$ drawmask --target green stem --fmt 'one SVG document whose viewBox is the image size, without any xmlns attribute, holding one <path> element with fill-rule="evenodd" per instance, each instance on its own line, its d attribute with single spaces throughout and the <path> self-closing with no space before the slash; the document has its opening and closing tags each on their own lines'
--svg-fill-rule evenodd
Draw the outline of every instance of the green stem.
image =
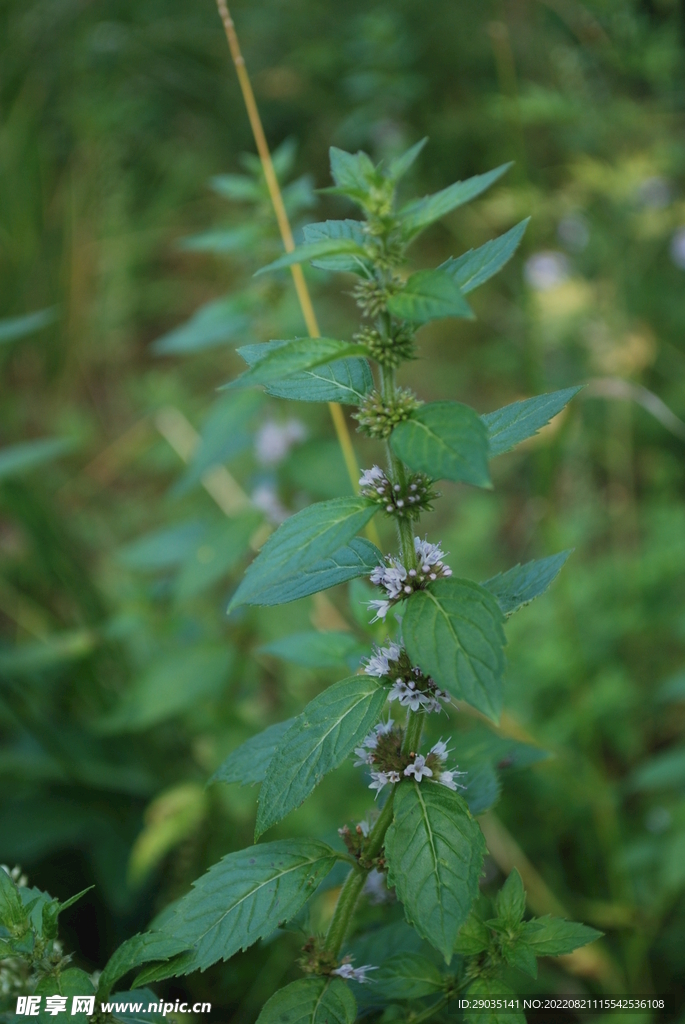
<svg viewBox="0 0 685 1024">
<path fill-rule="evenodd" d="M 402 752 L 406 754 L 413 752 L 418 752 L 419 748 L 424 718 L 423 713 L 413 712 L 409 710 L 407 714 L 407 718 L 405 728 L 405 733 L 402 745 Z"/>
</svg>

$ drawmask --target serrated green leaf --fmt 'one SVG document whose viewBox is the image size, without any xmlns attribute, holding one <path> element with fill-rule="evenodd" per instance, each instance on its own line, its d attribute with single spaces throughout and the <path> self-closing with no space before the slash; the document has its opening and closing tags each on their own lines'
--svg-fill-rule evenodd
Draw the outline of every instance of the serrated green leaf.
<svg viewBox="0 0 685 1024">
<path fill-rule="evenodd" d="M 272 604 L 283 603 L 316 591 L 308 588 L 315 583 L 314 577 L 307 580 L 306 575 L 323 576 L 343 566 L 327 565 L 328 561 L 354 537 L 372 517 L 377 507 L 364 498 L 355 496 L 334 499 L 311 505 L 287 519 L 266 542 L 246 573 L 229 606 L 229 611 L 241 604 Z M 364 548 L 355 553 L 362 558 L 371 554 Z"/>
<path fill-rule="evenodd" d="M 57 316 L 56 306 L 46 309 L 15 317 L 0 319 L 0 345 L 11 342 L 22 337 L 35 333 L 54 322 Z"/>
<path fill-rule="evenodd" d="M 443 978 L 436 965 L 420 954 L 407 952 L 394 955 L 384 962 L 381 967 L 373 976 L 373 993 L 389 999 L 407 1000 L 418 999 L 437 993 L 443 989 Z"/>
<path fill-rule="evenodd" d="M 128 992 L 117 992 L 112 1005 L 111 1013 L 114 1019 L 124 1024 L 162 1024 L 165 1018 L 161 1010 L 147 1012 L 147 1007 L 151 1005 L 161 1005 L 161 1000 L 149 989 L 144 988 L 132 990 Z M 141 1009 L 134 1009 L 137 1005 Z"/>
<path fill-rule="evenodd" d="M 210 778 L 208 784 L 216 782 L 237 783 L 242 785 L 260 783 L 264 780 L 269 765 L 279 744 L 296 719 L 291 718 L 282 722 L 276 723 L 246 741 L 234 750 Z"/>
<path fill-rule="evenodd" d="M 628 779 L 628 787 L 631 791 L 640 792 L 651 792 L 674 787 L 679 787 L 685 784 L 685 746 L 680 746 L 661 752 L 651 757 L 636 768 Z"/>
<path fill-rule="evenodd" d="M 424 138 L 412 146 L 404 153 L 391 161 L 388 170 L 388 176 L 393 182 L 397 182 L 407 173 L 425 146 L 428 141 L 428 136 Z"/>
<path fill-rule="evenodd" d="M 485 843 L 481 830 L 471 815 L 463 798 L 440 784 L 425 780 L 420 783 L 404 781 L 395 792 L 393 821 L 386 835 L 385 854 L 389 869 L 388 884 L 394 886 L 410 924 L 450 962 L 458 932 L 467 919 L 478 892 L 478 883 L 482 871 Z"/>
<path fill-rule="evenodd" d="M 303 263 L 343 254 L 356 257 L 362 260 L 369 258 L 366 250 L 357 242 L 350 238 L 340 238 L 336 239 L 330 238 L 298 246 L 291 252 L 285 254 L 276 260 L 257 271 L 255 276 Z"/>
<path fill-rule="evenodd" d="M 338 767 L 361 742 L 378 720 L 388 693 L 370 676 L 358 675 L 334 684 L 309 703 L 282 739 L 270 764 L 260 792 L 255 833 L 256 838 L 302 804 L 326 774 Z"/>
<path fill-rule="evenodd" d="M 523 927 L 522 936 L 537 956 L 556 956 L 571 953 L 576 949 L 594 941 L 601 937 L 603 933 L 583 924 L 547 916 L 524 923 Z"/>
<path fill-rule="evenodd" d="M 318 402 L 338 402 L 342 404 L 358 405 L 366 394 L 374 388 L 373 377 L 367 360 L 359 357 L 351 357 L 321 365 L 313 369 L 292 375 L 281 381 L 267 385 L 265 389 L 267 394 L 291 400 Z M 269 345 L 278 343 L 265 343 L 241 347 L 239 353 L 251 367 L 263 357 Z"/>
<path fill-rule="evenodd" d="M 488 429 L 491 458 L 509 451 L 525 439 L 533 436 L 566 406 L 569 401 L 581 390 L 583 386 L 576 386 L 513 403 L 500 409 L 484 415 L 482 418 Z"/>
<path fill-rule="evenodd" d="M 245 311 L 244 300 L 224 297 L 210 302 L 199 308 L 185 323 L 161 336 L 150 346 L 155 355 L 177 355 L 192 354 L 222 345 L 239 337 L 243 339 L 250 320 Z"/>
<path fill-rule="evenodd" d="M 491 941 L 489 930 L 474 908 L 470 913 L 466 921 L 460 929 L 454 944 L 454 952 L 467 956 L 475 956 L 487 950 Z"/>
<path fill-rule="evenodd" d="M 225 390 L 271 383 L 347 357 L 364 355 L 366 351 L 364 346 L 328 338 L 300 338 L 289 341 L 272 342 L 263 346 L 263 355 L 252 365 L 250 369 L 228 384 L 223 386 Z M 254 347 L 250 347 L 250 354 L 254 355 Z M 246 355 L 239 349 L 239 353 L 247 359 Z"/>
<path fill-rule="evenodd" d="M 497 575 L 481 583 L 497 600 L 503 613 L 509 616 L 545 592 L 557 576 L 573 550 L 567 550 L 552 556 L 515 566 L 506 572 Z"/>
<path fill-rule="evenodd" d="M 505 960 L 508 965 L 521 971 L 533 978 L 537 978 L 538 973 L 537 960 L 535 954 L 528 944 L 517 937 L 516 939 L 503 943 L 502 950 Z"/>
<path fill-rule="evenodd" d="M 89 1018 L 87 1014 L 83 1012 L 74 1014 L 72 1010 L 72 997 L 77 996 L 87 996 L 93 993 L 93 986 L 89 975 L 81 969 L 71 967 L 55 975 L 48 975 L 40 978 L 35 989 L 35 993 L 44 997 L 58 995 L 67 997 L 67 1005 L 69 1013 L 69 1020 L 74 1020 L 75 1024 L 86 1024 Z M 45 1000 L 42 1000 L 42 1005 L 38 1015 L 39 1024 L 46 1024 L 55 1020 L 55 1016 L 46 1010 Z"/>
<path fill-rule="evenodd" d="M 352 633 L 329 631 L 325 632 L 312 631 L 288 635 L 258 648 L 258 653 L 271 655 L 292 663 L 311 668 L 336 668 L 346 664 L 354 668 L 349 662 L 356 660 L 356 665 L 367 649 Z"/>
<path fill-rule="evenodd" d="M 459 287 L 449 275 L 441 270 L 423 270 L 411 275 L 402 290 L 392 295 L 388 301 L 388 310 L 396 317 L 408 320 L 416 324 L 423 324 L 433 320 L 448 317 L 473 318 L 473 313 L 461 293 Z"/>
<path fill-rule="evenodd" d="M 531 218 L 527 218 L 503 235 L 489 241 L 477 249 L 469 251 L 457 258 L 450 258 L 438 267 L 450 275 L 460 288 L 462 293 L 466 294 L 483 284 L 498 272 L 511 259 L 519 245 Z"/>
<path fill-rule="evenodd" d="M 515 867 L 509 875 L 506 881 L 497 894 L 495 900 L 495 908 L 499 919 L 507 926 L 516 926 L 521 920 L 525 911 L 526 901 L 526 895 L 522 880 L 518 871 Z"/>
<path fill-rule="evenodd" d="M 356 1002 L 350 989 L 340 978 L 305 978 L 293 982 L 274 993 L 263 1007 L 256 1024 L 354 1024 L 357 1014 Z"/>
<path fill-rule="evenodd" d="M 194 597 L 226 577 L 248 551 L 250 539 L 262 518 L 259 512 L 253 511 L 232 520 L 226 519 L 202 536 L 191 548 L 182 564 L 174 586 L 174 594 L 179 601 Z"/>
<path fill-rule="evenodd" d="M 412 238 L 429 225 L 480 194 L 497 181 L 513 164 L 507 163 L 491 171 L 453 184 L 434 194 L 409 202 L 399 212 L 402 232 L 405 238 Z"/>
<path fill-rule="evenodd" d="M 301 909 L 337 860 L 335 852 L 325 844 L 314 840 L 283 840 L 252 847 L 227 855 L 194 882 L 191 891 L 175 904 L 160 932 L 192 946 L 193 954 L 180 973 L 186 974 L 197 969 L 203 970 L 219 960 L 225 960 L 274 931 L 280 922 L 289 920 Z"/>
<path fill-rule="evenodd" d="M 402 627 L 405 646 L 412 662 L 419 665 L 425 673 L 431 675 L 439 685 L 496 721 L 498 717 L 502 701 L 502 679 L 505 664 L 503 649 L 506 641 L 502 627 L 504 617 L 496 601 L 488 591 L 469 580 L 450 578 L 437 581 L 424 590 L 414 594 L 408 601 Z"/>
<path fill-rule="evenodd" d="M 512 1007 L 497 1008 L 501 1000 L 512 1001 L 515 1005 L 520 1002 L 516 994 L 506 985 L 497 978 L 487 977 L 479 977 L 470 984 L 463 995 L 477 1003 L 477 1008 L 468 1009 L 464 1011 L 464 1018 L 467 1024 L 526 1024 L 526 1019 L 524 1013 Z"/>
<path fill-rule="evenodd" d="M 376 178 L 376 170 L 369 156 L 364 151 L 359 151 L 355 154 L 349 153 L 334 146 L 330 146 L 329 153 L 331 175 L 337 187 L 353 194 L 367 195 L 370 186 Z"/>
<path fill-rule="evenodd" d="M 106 1000 L 113 986 L 130 971 L 146 962 L 160 960 L 165 961 L 188 948 L 188 944 L 183 941 L 158 932 L 145 932 L 133 936 L 120 945 L 111 956 L 100 976 L 97 989 L 97 1000 Z"/>
<path fill-rule="evenodd" d="M 74 442 L 68 439 L 43 439 L 21 443 L 0 449 L 0 481 L 10 477 L 24 474 L 50 462 L 71 451 L 75 447 Z"/>
<path fill-rule="evenodd" d="M 363 248 L 367 240 L 363 222 L 351 219 L 345 220 L 328 220 L 323 222 L 306 225 L 303 230 L 305 243 L 309 244 L 314 243 L 327 239 L 337 239 L 344 238 L 353 240 L 359 247 Z M 313 266 L 325 270 L 341 272 L 364 273 L 364 268 L 369 265 L 369 259 L 361 260 L 359 256 L 351 256 L 345 253 L 312 260 Z"/>
<path fill-rule="evenodd" d="M 478 486 L 491 487 L 488 466 L 488 442 L 487 431 L 477 413 L 469 407 L 460 403 L 446 401 L 426 404 L 414 411 L 409 419 L 399 424 L 393 431 L 390 438 L 390 444 L 395 454 L 414 470 L 428 473 L 432 478 L 466 482 Z"/>
</svg>

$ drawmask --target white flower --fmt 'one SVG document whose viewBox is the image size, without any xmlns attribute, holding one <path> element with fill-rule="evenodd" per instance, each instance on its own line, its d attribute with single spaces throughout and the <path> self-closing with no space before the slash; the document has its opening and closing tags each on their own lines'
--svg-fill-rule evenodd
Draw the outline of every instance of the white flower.
<svg viewBox="0 0 685 1024">
<path fill-rule="evenodd" d="M 385 774 L 387 774 L 388 782 L 395 784 L 401 782 L 401 777 L 399 773 L 395 770 L 391 770 Z"/>
<path fill-rule="evenodd" d="M 386 722 L 381 722 L 376 725 L 375 730 L 376 736 L 386 735 L 390 733 L 392 729 L 394 722 L 393 718 L 389 718 Z"/>
<path fill-rule="evenodd" d="M 454 781 L 454 777 L 457 775 L 463 775 L 467 773 L 454 770 L 443 770 L 438 776 L 438 782 L 443 785 L 452 790 L 459 788 L 465 789 L 466 787 Z"/>
<path fill-rule="evenodd" d="M 430 753 L 435 755 L 441 760 L 445 759 L 450 751 L 447 746 L 447 741 L 443 741 L 442 738 L 431 748 Z"/>
<path fill-rule="evenodd" d="M 407 766 L 404 770 L 404 775 L 407 776 L 414 775 L 415 781 L 420 782 L 423 776 L 430 777 L 433 775 L 433 771 L 426 764 L 424 755 L 417 755 L 413 763 Z"/>
<path fill-rule="evenodd" d="M 399 645 L 391 641 L 387 648 L 374 646 L 374 652 L 364 666 L 364 670 L 367 675 L 381 677 L 388 675 L 389 671 L 389 661 L 396 661 L 399 657 L 401 653 L 401 649 Z"/>
<path fill-rule="evenodd" d="M 375 465 L 371 469 L 363 471 L 362 475 L 359 480 L 359 484 L 360 488 L 371 488 L 378 489 L 380 484 L 387 484 L 387 479 L 385 474 L 379 466 Z"/>
<path fill-rule="evenodd" d="M 363 892 L 366 896 L 371 904 L 375 905 L 383 903 L 389 900 L 390 895 L 386 886 L 384 873 L 373 868 L 369 873 L 363 888 Z"/>
<path fill-rule="evenodd" d="M 331 974 L 338 976 L 347 980 L 353 980 L 359 983 L 368 983 L 371 979 L 366 978 L 366 973 L 379 968 L 375 966 L 369 965 L 364 965 L 357 968 L 353 968 L 351 963 L 347 963 L 343 963 L 337 968 L 331 971 Z"/>
<path fill-rule="evenodd" d="M 373 771 L 370 773 L 372 781 L 368 788 L 377 790 L 376 796 L 385 786 L 389 780 L 386 772 Z"/>
<path fill-rule="evenodd" d="M 303 423 L 296 419 L 292 418 L 284 423 L 278 423 L 272 420 L 268 420 L 260 427 L 255 436 L 255 452 L 257 459 L 262 465 L 269 466 L 276 465 L 284 459 L 293 445 L 303 441 L 306 437 L 306 429 Z"/>
<path fill-rule="evenodd" d="M 373 600 L 368 603 L 369 610 L 375 610 L 375 614 L 371 621 L 372 623 L 379 620 L 384 620 L 390 608 L 390 602 L 387 600 Z"/>
<path fill-rule="evenodd" d="M 371 826 L 369 822 L 365 820 L 359 822 L 358 828 L 361 832 L 364 838 L 367 838 L 369 834 Z"/>
<path fill-rule="evenodd" d="M 442 566 L 442 561 L 445 557 L 445 553 L 442 550 L 439 544 L 430 544 L 427 539 L 421 540 L 417 535 L 414 539 L 414 547 L 423 571 L 428 572 L 430 567 L 436 565 Z"/>
<path fill-rule="evenodd" d="M 411 692 L 405 681 L 401 679 L 395 681 L 388 694 L 388 701 L 400 700 L 401 705 L 403 703 L 403 699 L 407 693 Z"/>
<path fill-rule="evenodd" d="M 354 767 L 367 765 L 373 763 L 373 757 L 372 752 L 363 748 L 365 747 L 357 747 L 354 752 L 357 756 L 358 760 L 354 761 Z"/>
</svg>

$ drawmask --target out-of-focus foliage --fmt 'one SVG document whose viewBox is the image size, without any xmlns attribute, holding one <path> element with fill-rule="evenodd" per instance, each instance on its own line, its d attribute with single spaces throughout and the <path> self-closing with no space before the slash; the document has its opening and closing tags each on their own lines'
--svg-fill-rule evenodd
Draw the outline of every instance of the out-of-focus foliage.
<svg viewBox="0 0 685 1024">
<path fill-rule="evenodd" d="M 65 943 L 85 970 L 102 967 L 117 942 L 141 929 L 211 863 L 250 842 L 256 805 L 252 788 L 204 783 L 240 741 L 288 715 L 346 669 L 355 645 L 341 645 L 340 668 L 279 649 L 281 636 L 324 629 L 364 637 L 363 583 L 349 586 L 354 622 L 343 616 L 336 595 L 225 619 L 227 601 L 266 528 L 310 501 L 351 493 L 325 407 L 287 408 L 270 396 L 213 393 L 245 367 L 233 348 L 305 332 L 290 282 L 250 275 L 282 251 L 256 163 L 243 108 L 213 3 L 105 0 L 97 4 L 7 1 L 0 10 L 0 316 L 0 618 L 0 861 L 21 864 L 33 884 L 63 900 L 94 882 L 96 887 L 59 919 Z M 581 990 L 685 993 L 685 514 L 684 505 L 685 148 L 682 143 L 685 17 L 675 0 L 503 0 L 484 5 L 412 0 L 376 4 L 262 0 L 233 9 L 270 141 L 282 145 L 277 163 L 294 223 L 350 214 L 339 200 L 312 191 L 325 184 L 328 142 L 389 157 L 426 134 L 432 145 L 411 171 L 411 192 L 421 194 L 514 158 L 515 168 L 496 191 L 426 232 L 419 244 L 426 266 L 456 256 L 532 216 L 519 259 L 470 298 L 478 320 L 423 329 L 434 356 L 403 371 L 427 398 L 466 400 L 482 411 L 587 380 L 583 395 L 533 441 L 495 463 L 495 496 L 448 484 L 434 525 L 458 574 L 486 580 L 508 565 L 573 547 L 574 553 L 546 599 L 519 613 L 509 626 L 509 680 L 500 736 L 532 741 L 555 756 L 519 773 L 515 753 L 496 749 L 504 784 L 496 816 L 486 821 L 491 882 L 523 863 L 530 910 L 582 919 L 607 933 L 597 960 L 567 964 Z M 251 1021 L 268 993 L 283 983 L 301 937 L 290 933 L 182 983 L 190 996 L 213 1001 L 224 1020 Z M 328 780 L 290 820 L 295 831 L 329 837 L 365 804 L 365 792 L 349 769 L 346 806 L 333 805 Z M 324 335 L 349 337 L 354 311 L 330 286 L 325 270 L 309 274 Z M 569 985 L 563 966 L 542 961 L 537 992 Z M 332 893 L 321 893 L 311 913 L 328 920 Z"/>
</svg>

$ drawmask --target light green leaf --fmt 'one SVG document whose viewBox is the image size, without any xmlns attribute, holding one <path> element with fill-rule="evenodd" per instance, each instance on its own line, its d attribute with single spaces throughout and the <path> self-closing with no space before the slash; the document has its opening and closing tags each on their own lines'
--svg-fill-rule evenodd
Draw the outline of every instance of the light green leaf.
<svg viewBox="0 0 685 1024">
<path fill-rule="evenodd" d="M 348 219 L 346 220 L 328 220 L 323 222 L 306 225 L 303 230 L 304 238 L 307 244 L 315 243 L 327 239 L 351 239 L 362 249 L 367 241 L 363 223 L 356 220 Z M 361 260 L 359 256 L 352 256 L 345 253 L 312 260 L 313 266 L 325 270 L 341 272 L 363 273 L 365 266 L 369 265 L 369 259 Z"/>
<path fill-rule="evenodd" d="M 509 570 L 481 583 L 497 600 L 503 613 L 508 616 L 531 602 L 546 591 L 557 576 L 573 550 L 567 550 L 552 556 L 515 566 Z"/>
<path fill-rule="evenodd" d="M 259 225 L 247 224 L 235 228 L 210 230 L 182 239 L 178 247 L 185 251 L 208 252 L 219 254 L 230 253 L 241 253 L 250 248 L 263 232 Z"/>
<path fill-rule="evenodd" d="M 364 346 L 328 338 L 302 338 L 286 341 L 269 343 L 262 357 L 252 365 L 250 369 L 228 384 L 223 389 L 245 387 L 261 384 L 268 384 L 337 360 L 352 356 L 364 355 L 366 351 Z M 240 348 L 239 352 L 248 361 L 247 355 Z M 254 356 L 254 347 L 250 347 L 250 355 Z"/>
<path fill-rule="evenodd" d="M 179 600 L 184 600 L 195 596 L 225 578 L 247 552 L 250 538 L 261 521 L 261 514 L 257 512 L 250 512 L 237 518 L 223 521 L 199 539 L 192 547 L 181 566 L 174 588 L 175 597 Z"/>
<path fill-rule="evenodd" d="M 117 560 L 130 569 L 148 571 L 153 571 L 171 568 L 181 563 L 187 556 L 207 528 L 202 522 L 194 520 L 149 533 L 122 547 L 116 553 Z"/>
<path fill-rule="evenodd" d="M 301 979 L 291 983 L 273 994 L 264 1006 L 257 1020 L 257 1024 L 353 1024 L 357 1016 L 356 1002 L 350 988 L 339 978 L 318 977 Z"/>
<path fill-rule="evenodd" d="M 171 491 L 172 496 L 181 496 L 200 483 L 204 474 L 217 466 L 226 464 L 251 445 L 253 422 L 264 401 L 263 396 L 254 390 L 223 395 L 213 404 L 202 426 L 200 440 L 193 453 L 188 468 Z"/>
<path fill-rule="evenodd" d="M 101 733 L 113 733 L 139 731 L 186 711 L 201 701 L 218 696 L 229 678 L 235 656 L 234 649 L 226 643 L 222 645 L 204 645 L 175 651 L 154 664 L 145 674 L 134 680 L 117 709 L 99 723 Z"/>
<path fill-rule="evenodd" d="M 522 1011 L 515 1008 L 520 1001 L 516 994 L 506 985 L 497 978 L 481 977 L 471 983 L 464 994 L 476 1003 L 478 1008 L 465 1010 L 464 1017 L 467 1024 L 526 1024 L 526 1018 Z M 504 1001 L 510 1005 L 500 1006 L 500 1001 Z"/>
<path fill-rule="evenodd" d="M 447 317 L 473 318 L 473 313 L 463 297 L 458 286 L 448 274 L 441 270 L 423 270 L 411 275 L 402 291 L 392 295 L 388 301 L 388 309 L 394 316 L 411 321 L 417 324 L 423 324 L 431 320 Z"/>
<path fill-rule="evenodd" d="M 391 161 L 388 170 L 388 177 L 394 182 L 399 181 L 409 170 L 425 146 L 428 141 L 428 136 L 424 138 L 412 146 L 404 153 Z"/>
<path fill-rule="evenodd" d="M 355 256 L 362 260 L 367 259 L 368 255 L 365 249 L 353 239 L 341 237 L 337 239 L 330 238 L 298 246 L 291 252 L 284 255 L 256 272 L 255 276 L 305 262 L 319 260 L 324 257 L 330 257 L 344 254 L 350 256 Z"/>
<path fill-rule="evenodd" d="M 395 792 L 393 821 L 386 835 L 385 848 L 389 869 L 388 884 L 395 887 L 398 897 L 403 904 L 408 922 L 450 962 L 458 932 L 468 917 L 478 892 L 478 883 L 482 871 L 485 843 L 481 830 L 461 796 L 438 783 L 425 780 L 419 782 L 402 782 Z"/>
<path fill-rule="evenodd" d="M 457 258 L 451 258 L 437 268 L 448 273 L 460 288 L 462 293 L 466 294 L 483 284 L 498 272 L 511 259 L 519 245 L 530 219 L 526 218 L 512 229 L 495 239 L 489 241 L 475 250 L 470 250 Z"/>
<path fill-rule="evenodd" d="M 156 932 L 146 932 L 137 934 L 128 939 L 117 948 L 108 961 L 99 978 L 97 992 L 97 1000 L 106 1000 L 113 986 L 130 971 L 142 964 L 151 961 L 166 960 L 188 948 L 188 944 L 181 940 Z"/>
<path fill-rule="evenodd" d="M 500 409 L 484 415 L 482 418 L 488 429 L 491 458 L 509 451 L 524 440 L 534 435 L 565 407 L 568 402 L 581 390 L 583 386 L 576 386 L 513 403 Z"/>
<path fill-rule="evenodd" d="M 203 970 L 219 960 L 225 960 L 273 932 L 281 923 L 295 916 L 332 868 L 338 858 L 335 852 L 323 842 L 302 839 L 277 841 L 247 848 L 227 855 L 194 882 L 192 890 L 176 903 L 160 931 L 187 944 L 193 951 L 183 964 L 177 964 L 177 974 L 186 974 L 198 969 Z"/>
<path fill-rule="evenodd" d="M 54 322 L 57 316 L 56 306 L 42 310 L 16 317 L 0 319 L 0 345 L 11 342 L 17 339 L 34 333 Z"/>
<path fill-rule="evenodd" d="M 369 676 L 359 675 L 335 683 L 309 703 L 282 739 L 270 764 L 260 792 L 255 833 L 256 838 L 302 804 L 326 774 L 338 767 L 361 742 L 378 720 L 388 692 Z"/>
<path fill-rule="evenodd" d="M 54 438 L 56 439 L 43 439 L 21 443 L 0 449 L 0 481 L 4 479 L 31 471 L 39 466 L 46 464 L 71 451 L 74 447 L 74 442 L 67 439 Z"/>
<path fill-rule="evenodd" d="M 507 163 L 491 171 L 453 184 L 434 194 L 412 201 L 404 206 L 399 213 L 403 236 L 408 239 L 413 237 L 426 227 L 458 207 L 468 202 L 483 192 L 502 176 L 513 164 Z"/>
<path fill-rule="evenodd" d="M 644 792 L 652 792 L 664 789 L 683 786 L 685 782 L 685 746 L 679 746 L 663 751 L 651 757 L 636 768 L 632 773 L 628 782 L 628 787 L 631 791 Z"/>
<path fill-rule="evenodd" d="M 496 601 L 488 591 L 469 580 L 450 578 L 437 581 L 409 598 L 403 622 L 403 637 L 409 658 L 440 685 L 496 721 L 498 717 L 502 701 L 502 679 L 505 664 L 503 649 L 506 642 L 502 626 L 504 617 Z"/>
<path fill-rule="evenodd" d="M 210 778 L 208 784 L 216 782 L 237 783 L 243 785 L 260 783 L 264 780 L 269 765 L 281 741 L 295 721 L 295 717 L 274 724 L 247 740 L 234 750 Z"/>
<path fill-rule="evenodd" d="M 163 335 L 152 344 L 152 351 L 157 355 L 176 355 L 191 354 L 213 348 L 240 337 L 245 338 L 245 332 L 249 324 L 249 318 L 245 312 L 244 300 L 224 297 L 201 306 L 185 323 Z"/>
<path fill-rule="evenodd" d="M 346 664 L 351 668 L 357 668 L 360 659 L 367 649 L 351 632 L 329 632 L 309 631 L 290 635 L 271 642 L 259 648 L 258 653 L 271 655 L 292 663 L 311 668 L 336 668 Z"/>
<path fill-rule="evenodd" d="M 436 965 L 419 953 L 401 952 L 386 960 L 378 971 L 373 973 L 373 993 L 389 999 L 407 1000 L 418 999 L 437 993 L 443 989 L 443 978 Z"/>
<path fill-rule="evenodd" d="M 337 187 L 355 195 L 359 194 L 365 196 L 376 177 L 376 170 L 369 156 L 364 151 L 359 151 L 355 154 L 349 153 L 334 146 L 330 146 L 329 152 L 331 175 Z"/>
<path fill-rule="evenodd" d="M 259 202 L 263 197 L 263 186 L 259 181 L 246 175 L 234 174 L 214 175 L 210 180 L 210 184 L 214 191 L 225 198 L 235 201 Z"/>
<path fill-rule="evenodd" d="M 347 544 L 372 517 L 378 507 L 362 497 L 353 496 L 333 499 L 311 505 L 287 519 L 266 542 L 246 573 L 229 606 L 229 611 L 241 604 L 273 604 L 296 599 L 290 595 L 290 586 L 298 596 L 304 596 L 298 584 L 304 573 L 322 572 L 321 563 Z"/>
<path fill-rule="evenodd" d="M 487 431 L 477 413 L 469 407 L 457 402 L 444 401 L 426 404 L 414 411 L 409 419 L 399 424 L 391 433 L 390 444 L 395 454 L 414 470 L 428 473 L 432 478 L 466 482 L 478 486 L 491 487 L 488 466 L 488 444 Z"/>
<path fill-rule="evenodd" d="M 521 877 L 518 870 L 513 868 L 506 881 L 497 894 L 495 900 L 495 907 L 498 917 L 505 926 L 512 927 L 519 924 L 524 914 L 526 903 L 526 895 Z"/>
<path fill-rule="evenodd" d="M 292 375 L 285 379 L 266 386 L 265 391 L 271 395 L 291 400 L 319 402 L 338 402 L 342 404 L 358 405 L 366 394 L 373 389 L 374 385 L 372 374 L 367 359 L 356 357 L 337 360 L 329 364 L 323 364 L 313 369 Z M 269 346 L 281 344 L 273 342 L 240 347 L 239 353 L 251 367 L 258 363 L 269 350 Z"/>
<path fill-rule="evenodd" d="M 571 953 L 576 949 L 594 941 L 601 937 L 603 933 L 583 924 L 568 921 L 564 919 L 547 916 L 524 923 L 522 936 L 537 956 L 556 956 Z"/>
</svg>

